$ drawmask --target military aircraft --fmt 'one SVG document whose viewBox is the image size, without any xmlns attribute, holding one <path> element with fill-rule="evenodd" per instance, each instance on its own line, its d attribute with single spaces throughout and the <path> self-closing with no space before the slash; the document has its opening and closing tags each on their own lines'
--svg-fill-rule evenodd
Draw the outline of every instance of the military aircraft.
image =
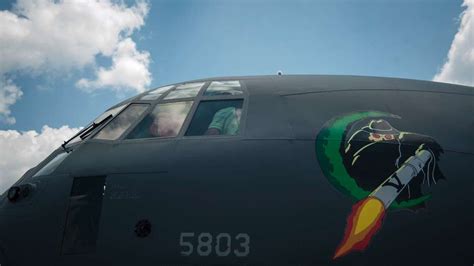
<svg viewBox="0 0 474 266">
<path fill-rule="evenodd" d="M 6 265 L 262 265 L 472 265 L 474 261 L 474 165 L 474 87 L 405 79 L 352 76 L 275 75 L 267 76 L 211 78 L 164 86 L 138 95 L 110 108 L 35 167 L 26 172 L 0 199 L 0 265 Z"/>
</svg>

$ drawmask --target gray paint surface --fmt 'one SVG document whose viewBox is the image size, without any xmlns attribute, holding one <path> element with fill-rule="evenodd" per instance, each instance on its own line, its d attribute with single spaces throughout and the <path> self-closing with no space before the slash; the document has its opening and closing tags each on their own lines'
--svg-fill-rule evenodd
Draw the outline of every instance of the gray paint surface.
<svg viewBox="0 0 474 266">
<path fill-rule="evenodd" d="M 227 99 L 244 98 L 241 135 L 184 137 L 184 130 L 175 138 L 106 141 L 89 139 L 72 146 L 70 154 L 51 175 L 32 177 L 36 172 L 62 151 L 61 147 L 21 179 L 16 185 L 32 183 L 36 189 L 25 198 L 13 203 L 9 202 L 4 193 L 0 201 L 0 241 L 2 265 L 98 265 L 227 264 L 260 265 L 471 265 L 474 261 L 472 240 L 474 236 L 473 162 L 474 154 L 474 88 L 433 82 L 374 77 L 301 75 L 288 76 L 235 77 L 204 79 L 206 86 L 213 80 L 240 80 L 245 89 L 244 97 L 232 96 Z M 398 115 L 396 128 L 431 136 L 445 149 L 438 163 L 446 179 L 431 187 L 432 196 L 425 209 L 389 211 L 381 229 L 364 252 L 354 252 L 333 262 L 334 250 L 342 238 L 348 214 L 354 201 L 333 187 L 321 170 L 315 151 L 316 137 L 327 121 L 342 114 L 366 110 L 375 110 Z M 105 176 L 105 185 L 94 251 L 80 254 L 61 254 L 71 190 L 74 178 Z M 213 252 L 208 256 L 182 256 L 179 239 L 181 232 L 211 233 L 214 237 L 220 233 L 232 235 L 232 250 L 238 247 L 233 237 L 244 232 L 250 236 L 250 253 L 245 258 L 232 255 L 219 257 Z M 145 218 L 153 226 L 150 235 L 140 239 L 134 232 L 136 223 Z M 140 95 L 117 105 L 139 101 Z M 196 111 L 197 101 L 191 111 Z"/>
</svg>

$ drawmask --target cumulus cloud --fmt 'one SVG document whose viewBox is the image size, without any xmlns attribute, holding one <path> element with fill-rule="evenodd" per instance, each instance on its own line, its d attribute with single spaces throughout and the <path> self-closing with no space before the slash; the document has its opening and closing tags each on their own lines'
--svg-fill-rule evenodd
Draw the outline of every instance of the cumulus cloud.
<svg viewBox="0 0 474 266">
<path fill-rule="evenodd" d="M 106 86 L 115 90 L 130 89 L 140 92 L 151 83 L 151 76 L 148 70 L 149 58 L 149 53 L 137 51 L 135 43 L 130 36 L 144 25 L 144 21 L 149 9 L 147 2 L 138 0 L 134 5 L 128 6 L 121 1 L 105 0 L 86 1 L 82 0 L 18 0 L 12 10 L 0 11 L 0 59 L 0 79 L 4 81 L 0 85 L 0 114 L 5 122 L 14 122 L 9 107 L 21 97 L 21 89 L 10 80 L 6 78 L 6 74 L 20 71 L 34 75 L 52 72 L 57 73 L 91 66 L 97 70 L 97 80 L 91 81 L 83 79 L 77 83 L 90 91 Z M 96 59 L 98 55 L 112 59 L 113 64 L 110 69 L 98 68 Z"/>
<path fill-rule="evenodd" d="M 61 145 L 63 141 L 71 137 L 80 130 L 77 128 L 71 128 L 67 126 L 63 126 L 59 128 L 52 128 L 44 125 L 41 132 L 31 131 L 20 132 L 15 130 L 0 130 L 0 158 L 0 194 L 10 186 L 29 169 L 35 166 L 49 155 L 53 151 Z"/>
<path fill-rule="evenodd" d="M 13 124 L 16 122 L 14 117 L 11 116 L 10 106 L 14 104 L 19 99 L 20 99 L 23 93 L 15 84 L 13 84 L 11 80 L 5 78 L 0 76 L 0 121 L 9 124 Z"/>
<path fill-rule="evenodd" d="M 458 31 L 455 36 L 448 53 L 447 60 L 439 72 L 435 75 L 434 80 L 436 81 L 452 83 L 465 85 L 474 86 L 474 0 L 464 0 L 463 5 L 466 9 L 462 12 Z"/>
<path fill-rule="evenodd" d="M 149 60 L 150 56 L 148 52 L 138 52 L 135 44 L 129 37 L 119 43 L 112 56 L 113 65 L 107 69 L 102 67 L 101 66 L 97 72 L 97 77 L 95 80 L 81 79 L 76 83 L 77 86 L 86 90 L 105 88 L 111 88 L 118 90 L 129 88 L 133 89 L 139 92 L 143 92 L 147 86 L 151 83 L 151 75 L 148 70 Z"/>
</svg>

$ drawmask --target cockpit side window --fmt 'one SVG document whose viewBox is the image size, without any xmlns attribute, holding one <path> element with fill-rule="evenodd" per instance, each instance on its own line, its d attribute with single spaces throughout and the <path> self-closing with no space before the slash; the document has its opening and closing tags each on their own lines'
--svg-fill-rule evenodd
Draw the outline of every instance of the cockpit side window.
<svg viewBox="0 0 474 266">
<path fill-rule="evenodd" d="M 103 128 L 98 134 L 94 136 L 94 139 L 111 140 L 115 140 L 119 138 L 130 126 L 136 122 L 139 118 L 148 108 L 149 104 L 131 104 L 123 111 Z"/>
<path fill-rule="evenodd" d="M 243 100 L 241 99 L 237 99 L 235 100 L 217 100 L 201 101 L 195 114 L 185 135 L 188 136 L 213 135 L 239 135 Z"/>
<path fill-rule="evenodd" d="M 146 116 L 128 135 L 125 139 L 157 138 L 158 137 L 173 137 L 177 136 L 193 104 L 193 101 L 183 101 L 181 102 L 174 102 L 157 104 L 153 111 Z"/>
</svg>

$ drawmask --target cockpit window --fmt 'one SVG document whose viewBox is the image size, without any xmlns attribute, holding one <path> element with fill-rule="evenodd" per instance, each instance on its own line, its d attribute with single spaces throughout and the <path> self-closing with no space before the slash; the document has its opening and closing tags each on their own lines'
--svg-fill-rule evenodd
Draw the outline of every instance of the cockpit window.
<svg viewBox="0 0 474 266">
<path fill-rule="evenodd" d="M 109 123 L 94 137 L 95 139 L 114 140 L 118 139 L 132 124 L 136 122 L 139 117 L 145 112 L 149 105 L 147 104 L 132 104 L 129 106 Z"/>
<path fill-rule="evenodd" d="M 200 103 L 196 112 L 186 133 L 186 136 L 213 135 L 235 135 L 239 134 L 243 99 L 237 100 L 226 100 L 204 101 Z"/>
<path fill-rule="evenodd" d="M 213 81 L 210 85 L 206 90 L 204 94 L 204 96 L 226 95 L 239 95 L 243 94 L 240 83 L 239 81 Z"/>
<path fill-rule="evenodd" d="M 165 100 L 174 99 L 188 98 L 197 96 L 201 88 L 205 83 L 203 82 L 199 82 L 201 83 L 191 83 L 183 84 L 178 86 L 165 97 Z"/>
<path fill-rule="evenodd" d="M 84 128 L 69 140 L 65 142 L 63 147 L 66 147 L 66 143 L 68 146 L 72 144 L 80 141 L 86 138 L 92 134 L 96 128 L 98 128 L 101 124 L 105 123 L 110 119 L 114 117 L 127 106 L 125 104 L 111 109 L 105 112 L 99 116 L 91 123 L 86 127 Z"/>
<path fill-rule="evenodd" d="M 161 95 L 165 93 L 169 90 L 175 86 L 173 85 L 169 85 L 171 86 L 166 86 L 158 88 L 149 92 L 140 98 L 140 100 L 154 100 L 158 99 Z"/>
<path fill-rule="evenodd" d="M 157 105 L 153 111 L 149 114 L 131 131 L 126 139 L 154 138 L 159 137 L 173 137 L 177 136 L 192 106 L 193 102 L 191 101 L 184 101 L 182 102 L 163 103 Z"/>
<path fill-rule="evenodd" d="M 44 175 L 48 175 L 52 173 L 62 162 L 70 153 L 64 152 L 57 155 L 50 161 L 39 170 L 33 177 L 41 176 Z"/>
<path fill-rule="evenodd" d="M 98 123 L 110 115 L 115 116 L 120 112 L 126 107 L 126 104 L 119 106 L 109 110 L 105 112 L 96 118 L 93 122 L 94 123 Z"/>
</svg>

